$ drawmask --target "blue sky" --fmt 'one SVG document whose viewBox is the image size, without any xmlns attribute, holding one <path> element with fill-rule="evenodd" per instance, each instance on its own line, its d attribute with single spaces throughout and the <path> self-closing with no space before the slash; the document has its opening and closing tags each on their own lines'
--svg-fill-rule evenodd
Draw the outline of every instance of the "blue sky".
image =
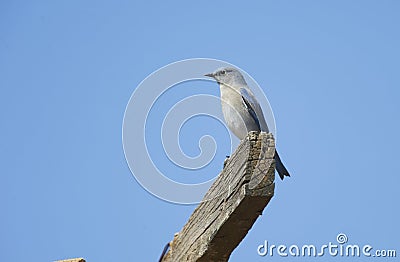
<svg viewBox="0 0 400 262">
<path fill-rule="evenodd" d="M 240 245 L 232 254 L 231 261 L 290 261 L 295 258 L 259 257 L 256 248 L 266 240 L 273 244 L 311 244 L 320 245 L 334 242 L 338 233 L 345 232 L 351 244 L 369 244 L 378 249 L 396 249 L 400 256 L 398 196 L 399 175 L 397 170 L 400 126 L 398 121 L 400 92 L 399 65 L 400 58 L 399 1 L 305 1 L 266 1 L 248 4 L 229 1 L 208 2 L 102 1 L 6 1 L 0 2 L 0 110 L 1 124 L 0 155 L 2 170 L 0 177 L 0 230 L 0 261 L 49 261 L 81 256 L 90 261 L 156 261 L 165 243 L 182 228 L 195 206 L 171 204 L 149 194 L 134 179 L 125 161 L 121 138 L 123 115 L 131 94 L 143 79 L 158 68 L 178 60 L 196 57 L 208 57 L 224 60 L 245 69 L 262 87 L 272 105 L 277 127 L 277 147 L 293 177 L 277 182 L 274 198 Z M 198 139 L 182 132 L 182 146 L 190 154 L 196 154 Z M 222 161 L 227 146 L 222 144 L 215 160 Z M 219 93 L 216 84 L 204 82 L 213 94 Z M 163 154 L 155 152 L 155 161 L 162 164 L 166 161 Z M 217 161 L 210 166 L 213 175 L 221 170 Z M 313 260 L 340 261 L 340 257 L 326 257 Z M 225 134 L 216 124 L 216 134 Z M 169 172 L 174 172 L 174 166 L 166 165 Z M 194 129 L 188 125 L 187 132 Z"/>
</svg>

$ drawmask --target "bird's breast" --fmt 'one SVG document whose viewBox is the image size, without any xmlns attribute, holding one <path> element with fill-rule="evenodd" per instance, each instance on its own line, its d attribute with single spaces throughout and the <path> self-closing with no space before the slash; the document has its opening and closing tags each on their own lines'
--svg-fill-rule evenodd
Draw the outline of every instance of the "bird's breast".
<svg viewBox="0 0 400 262">
<path fill-rule="evenodd" d="M 243 102 L 241 95 L 233 89 L 228 87 L 221 87 L 221 102 L 223 115 L 226 123 L 231 132 L 241 140 L 246 137 L 247 133 L 250 131 L 260 131 L 256 123 L 252 117 L 249 113 Z"/>
</svg>

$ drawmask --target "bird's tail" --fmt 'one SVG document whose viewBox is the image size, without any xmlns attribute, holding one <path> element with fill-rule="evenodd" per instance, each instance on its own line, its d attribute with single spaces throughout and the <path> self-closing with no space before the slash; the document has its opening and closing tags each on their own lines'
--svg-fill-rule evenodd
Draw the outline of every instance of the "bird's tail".
<svg viewBox="0 0 400 262">
<path fill-rule="evenodd" d="M 284 176 L 286 176 L 290 177 L 290 175 L 289 173 L 282 162 L 277 151 L 275 149 L 275 153 L 274 160 L 275 158 L 276 169 L 279 175 L 282 180 L 284 179 Z"/>
</svg>

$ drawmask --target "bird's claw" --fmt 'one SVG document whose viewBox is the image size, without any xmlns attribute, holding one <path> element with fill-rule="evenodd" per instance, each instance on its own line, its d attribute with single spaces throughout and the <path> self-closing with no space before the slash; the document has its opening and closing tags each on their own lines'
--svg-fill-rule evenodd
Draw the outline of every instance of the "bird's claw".
<svg viewBox="0 0 400 262">
<path fill-rule="evenodd" d="M 224 161 L 223 168 L 225 168 L 229 160 L 230 156 L 226 156 L 226 159 Z"/>
</svg>

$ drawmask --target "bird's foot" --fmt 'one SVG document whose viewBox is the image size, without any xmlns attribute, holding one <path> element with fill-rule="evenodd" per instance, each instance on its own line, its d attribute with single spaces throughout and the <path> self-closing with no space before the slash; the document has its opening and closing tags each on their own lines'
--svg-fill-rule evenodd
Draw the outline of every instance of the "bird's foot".
<svg viewBox="0 0 400 262">
<path fill-rule="evenodd" d="M 230 156 L 226 156 L 226 159 L 224 161 L 223 167 L 224 169 L 227 164 L 230 158 Z"/>
</svg>

